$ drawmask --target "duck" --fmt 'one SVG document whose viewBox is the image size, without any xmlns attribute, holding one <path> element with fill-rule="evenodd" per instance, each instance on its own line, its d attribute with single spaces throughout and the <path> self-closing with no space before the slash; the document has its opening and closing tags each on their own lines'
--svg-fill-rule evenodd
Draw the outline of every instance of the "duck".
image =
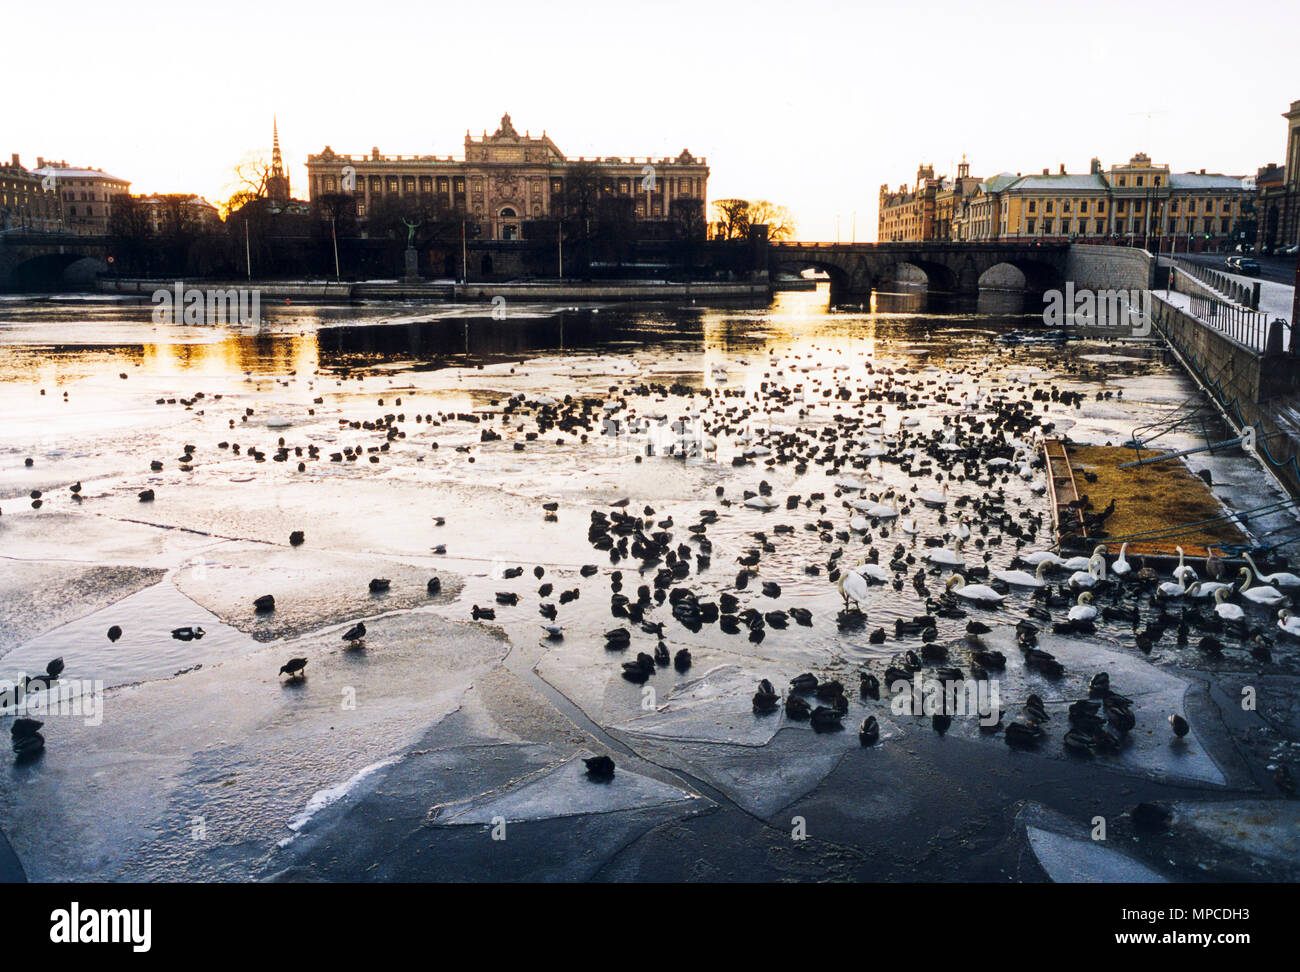
<svg viewBox="0 0 1300 972">
<path fill-rule="evenodd" d="M 358 622 L 342 635 L 342 640 L 348 642 L 350 646 L 357 646 L 364 641 L 367 631 L 364 622 Z"/>
<path fill-rule="evenodd" d="M 298 657 L 289 659 L 280 669 L 278 674 L 282 675 L 287 674 L 293 679 L 305 678 L 305 667 L 308 662 L 307 658 Z"/>
<path fill-rule="evenodd" d="M 1283 602 L 1286 598 L 1276 588 L 1267 585 L 1251 588 L 1252 573 L 1248 567 L 1242 567 L 1239 573 L 1244 582 L 1239 593 L 1256 603 L 1274 607 Z"/>
<path fill-rule="evenodd" d="M 1286 609 L 1281 609 L 1278 613 L 1277 627 L 1283 632 L 1297 638 L 1300 638 L 1300 616 L 1293 615 L 1292 612 Z"/>
<path fill-rule="evenodd" d="M 1127 542 L 1123 542 L 1119 554 L 1110 567 L 1112 573 L 1119 577 L 1124 577 L 1130 574 L 1133 570 L 1132 565 L 1126 560 L 1126 554 Z"/>
<path fill-rule="evenodd" d="M 1169 723 L 1174 734 L 1179 740 L 1183 738 L 1190 732 L 1190 726 L 1184 718 L 1176 713 L 1171 713 L 1168 719 Z"/>
<path fill-rule="evenodd" d="M 1176 549 L 1179 556 L 1179 563 L 1172 573 L 1173 577 L 1177 580 L 1185 580 L 1190 583 L 1198 579 L 1195 570 L 1184 563 L 1184 552 L 1180 545 Z"/>
<path fill-rule="evenodd" d="M 1097 615 L 1097 610 L 1092 604 L 1092 593 L 1085 591 L 1079 594 L 1075 607 L 1071 607 L 1068 617 L 1071 622 L 1081 624 L 1093 621 Z"/>
<path fill-rule="evenodd" d="M 962 555 L 962 541 L 958 538 L 954 540 L 952 548 L 937 548 L 926 554 L 926 559 L 932 563 L 943 566 L 964 567 L 965 561 Z"/>
<path fill-rule="evenodd" d="M 1251 557 L 1249 553 L 1245 553 L 1244 558 L 1253 570 L 1257 578 L 1261 581 L 1279 588 L 1287 589 L 1300 588 L 1300 576 L 1287 572 L 1277 572 L 1267 575 L 1263 575 Z"/>
<path fill-rule="evenodd" d="M 1244 612 L 1240 606 L 1226 602 L 1228 591 L 1221 589 L 1214 594 L 1215 604 L 1214 611 L 1217 616 L 1227 621 L 1238 622 L 1244 620 Z"/>
<path fill-rule="evenodd" d="M 964 599 L 986 604 L 999 604 L 1006 598 L 990 586 L 981 584 L 973 585 L 967 585 L 963 576 L 959 574 L 954 574 L 945 585 L 945 589 Z"/>
<path fill-rule="evenodd" d="M 993 577 L 1007 584 L 1014 586 L 1034 588 L 1041 588 L 1045 587 L 1044 573 L 1049 563 L 1046 559 L 1039 562 L 1034 574 L 1021 570 L 995 570 L 991 572 Z"/>
</svg>

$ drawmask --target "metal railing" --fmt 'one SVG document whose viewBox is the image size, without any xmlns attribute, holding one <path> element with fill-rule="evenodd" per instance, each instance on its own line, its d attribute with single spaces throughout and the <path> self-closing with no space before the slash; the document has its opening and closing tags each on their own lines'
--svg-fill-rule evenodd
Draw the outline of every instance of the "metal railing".
<svg viewBox="0 0 1300 972">
<path fill-rule="evenodd" d="M 1201 264 L 1175 259 L 1174 264 L 1177 269 L 1210 288 L 1229 297 L 1234 290 L 1245 293 L 1250 293 L 1252 288 L 1234 280 L 1224 272 Z"/>
<path fill-rule="evenodd" d="M 1203 295 L 1190 294 L 1191 313 L 1196 317 L 1251 350 L 1261 351 L 1265 349 L 1269 323 L 1268 314 L 1238 305 L 1217 300 Z"/>
</svg>

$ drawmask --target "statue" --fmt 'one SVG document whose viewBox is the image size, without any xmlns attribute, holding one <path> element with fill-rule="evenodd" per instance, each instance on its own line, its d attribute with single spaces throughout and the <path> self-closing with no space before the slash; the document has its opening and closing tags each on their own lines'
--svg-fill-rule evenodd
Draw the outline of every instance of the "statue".
<svg viewBox="0 0 1300 972">
<path fill-rule="evenodd" d="M 403 225 L 407 227 L 408 231 L 408 237 L 407 246 L 409 250 L 414 247 L 415 232 L 422 223 L 419 221 L 411 222 L 404 218 L 402 220 Z"/>
</svg>

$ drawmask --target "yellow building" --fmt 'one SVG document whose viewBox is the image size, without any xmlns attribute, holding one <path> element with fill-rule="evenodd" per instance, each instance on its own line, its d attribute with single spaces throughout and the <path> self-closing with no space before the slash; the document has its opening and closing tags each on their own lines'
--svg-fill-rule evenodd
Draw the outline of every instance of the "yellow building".
<svg viewBox="0 0 1300 972">
<path fill-rule="evenodd" d="M 626 198 L 636 220 L 662 220 L 670 217 L 680 202 L 689 201 L 703 214 L 707 198 L 708 161 L 685 150 L 674 158 L 566 157 L 544 131 L 540 137 L 517 133 L 507 113 L 495 133 L 476 138 L 466 133 L 463 159 L 449 156 L 384 156 L 375 147 L 368 156 L 340 155 L 327 146 L 321 153 L 309 156 L 307 165 L 311 197 L 347 191 L 355 194 L 359 216 L 364 217 L 379 201 L 396 197 L 425 197 L 444 209 L 463 213 L 480 226 L 482 238 L 498 240 L 521 239 L 525 222 L 559 216 L 569 176 L 579 164 L 594 168 L 602 194 Z"/>
<path fill-rule="evenodd" d="M 108 235 L 115 197 L 129 194 L 130 182 L 111 175 L 100 169 L 71 167 L 65 162 L 54 163 L 38 158 L 38 167 L 34 172 L 57 192 L 61 201 L 64 227 L 67 231 L 80 235 Z"/>
<path fill-rule="evenodd" d="M 1141 153 L 1104 171 L 1099 160 L 1093 159 L 1088 174 L 1070 174 L 1062 165 L 1056 174 L 1045 168 L 1039 175 L 1003 173 L 982 181 L 970 180 L 964 171 L 950 190 L 930 175 L 911 192 L 887 193 L 882 186 L 880 240 L 932 240 L 1113 243 L 1185 250 L 1222 249 L 1227 243 L 1253 188 L 1244 177 L 1204 173 L 1175 173 Z"/>
<path fill-rule="evenodd" d="M 10 164 L 0 165 L 0 230 L 19 229 L 36 232 L 58 232 L 62 227 L 60 200 L 57 192 L 36 173 L 28 171 L 21 164 L 19 155 L 14 153 Z"/>
</svg>

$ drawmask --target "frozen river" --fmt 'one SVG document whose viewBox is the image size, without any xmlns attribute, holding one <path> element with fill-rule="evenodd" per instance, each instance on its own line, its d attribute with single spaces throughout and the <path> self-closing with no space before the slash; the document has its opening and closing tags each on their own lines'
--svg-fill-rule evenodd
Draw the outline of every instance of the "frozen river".
<svg viewBox="0 0 1300 972">
<path fill-rule="evenodd" d="M 962 531 L 969 583 L 1053 542 L 1034 442 L 1044 432 L 1118 446 L 1139 427 L 1187 416 L 1195 389 L 1155 343 L 1050 334 L 1035 314 L 908 310 L 829 314 L 824 291 L 783 294 L 765 307 L 510 306 L 495 318 L 483 307 L 263 305 L 263 323 L 246 329 L 157 326 L 143 303 L 0 300 L 0 678 L 37 674 L 60 655 L 65 688 L 97 697 L 100 714 L 46 714 L 44 754 L 0 770 L 0 827 L 30 880 L 845 879 L 1294 879 L 1297 820 L 1276 779 L 1298 759 L 1297 641 L 1275 627 L 1276 608 L 1244 600 L 1244 628 L 1220 633 L 1221 653 L 1198 649 L 1213 602 L 1188 601 L 1197 618 L 1184 644 L 1171 627 L 1146 653 L 1135 646 L 1130 606 L 1148 622 L 1166 610 L 1132 588 L 1097 596 L 1117 609 L 1090 632 L 1052 632 L 1075 599 L 1013 587 L 996 608 L 941 597 L 951 570 L 926 559 Z M 947 728 L 859 694 L 859 680 L 931 645 L 921 672 L 952 665 L 969 676 L 974 649 L 1004 652 L 1007 668 L 990 674 L 1009 725 L 1034 693 L 1050 712 L 1043 743 L 1021 751 L 962 715 Z M 1259 543 L 1300 529 L 1275 486 L 1240 452 L 1190 457 L 1228 510 L 1271 509 L 1245 524 Z M 1117 752 L 1074 755 L 1062 747 L 1068 712 L 1100 670 L 1133 705 L 1136 724 Z M 800 672 L 845 685 L 844 732 L 819 732 L 784 709 L 760 716 L 750 701 L 761 678 L 785 697 Z M 831 577 L 866 560 L 888 571 L 849 612 Z M 1032 623 L 1065 675 L 1046 677 L 1017 646 L 1016 622 Z M 1158 446 L 1184 449 L 1225 434 L 1211 414 L 1164 433 Z M 643 680 L 622 677 L 623 664 L 662 645 L 690 665 L 657 664 Z M 1174 809 L 1169 826 L 1143 831 L 1128 814 L 1142 800 Z M 612 755 L 615 779 L 593 783 L 580 758 Z M 880 741 L 860 746 L 857 727 L 871 714 Z M 277 674 L 294 657 L 308 659 L 303 680 Z M 607 648 L 606 631 L 627 629 L 627 650 Z M 874 505 L 902 507 L 899 518 L 863 516 Z M 989 627 L 978 645 L 965 634 L 972 618 Z M 1191 723 L 1185 739 L 1170 733 L 1173 712 Z M 733 634 L 717 621 L 720 613 L 747 618 Z M 342 636 L 364 620 L 362 645 Z"/>
</svg>

